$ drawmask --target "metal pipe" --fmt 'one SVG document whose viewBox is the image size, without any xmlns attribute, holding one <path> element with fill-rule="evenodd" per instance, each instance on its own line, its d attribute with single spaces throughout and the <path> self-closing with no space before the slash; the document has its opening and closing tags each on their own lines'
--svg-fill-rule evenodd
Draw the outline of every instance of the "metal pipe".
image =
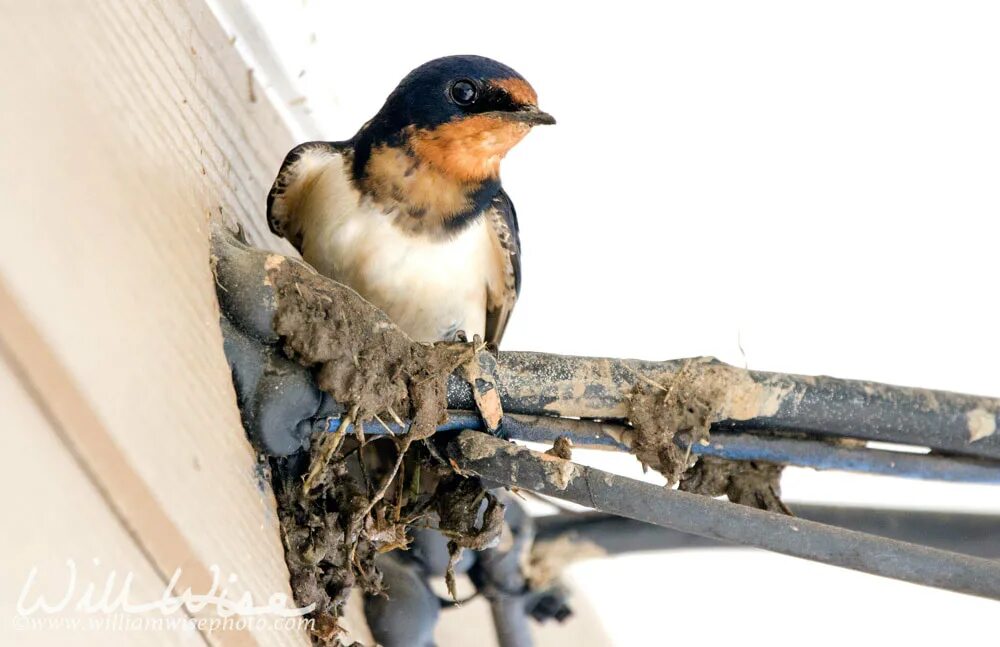
<svg viewBox="0 0 1000 647">
<path fill-rule="evenodd" d="M 906 478 L 1000 485 L 1000 462 L 996 461 L 839 446 L 828 442 L 799 438 L 764 436 L 720 431 L 713 434 L 707 444 L 693 444 L 691 450 L 693 454 L 734 460 L 771 462 L 823 470 L 836 470 L 887 475 Z M 514 440 L 552 444 L 560 436 L 568 436 L 577 447 L 630 451 L 628 444 L 620 441 L 635 431 L 621 425 L 550 417 L 507 414 L 501 427 L 504 437 Z M 483 430 L 482 421 L 476 413 L 467 411 L 449 411 L 449 420 L 438 428 L 438 432 L 457 431 L 464 429 Z M 406 429 L 394 423 L 388 423 L 388 430 L 380 425 L 369 425 L 364 428 L 368 434 L 405 433 Z M 340 418 L 331 418 L 326 424 L 327 431 L 339 429 Z M 685 448 L 684 443 L 677 439 L 678 446 Z"/>
<path fill-rule="evenodd" d="M 1000 558 L 1000 516 L 977 514 L 811 505 L 790 503 L 790 507 L 798 517 L 835 526 L 990 559 Z M 637 552 L 686 548 L 732 547 L 730 544 L 635 520 L 602 513 L 582 512 L 578 513 L 563 513 L 538 517 L 535 521 L 537 529 L 536 542 L 542 543 L 565 537 L 573 542 L 597 547 L 609 555 Z"/>
<path fill-rule="evenodd" d="M 531 647 L 534 643 L 530 630 L 526 595 L 528 590 L 522 565 L 527 561 L 529 552 L 535 536 L 534 520 L 517 501 L 514 496 L 504 495 L 502 499 L 505 505 L 505 535 L 510 538 L 499 546 L 479 551 L 475 562 L 469 572 L 470 578 L 480 593 L 489 600 L 499 647 Z"/>
<path fill-rule="evenodd" d="M 694 365 L 698 371 L 724 371 L 730 378 L 728 398 L 742 403 L 752 399 L 769 404 L 754 412 L 753 408 L 730 407 L 712 426 L 712 431 L 765 432 L 791 432 L 828 437 L 846 437 L 926 447 L 951 453 L 1000 459 L 1000 434 L 994 433 L 1000 423 L 1000 399 L 859 381 L 744 370 L 707 358 L 655 362 L 629 359 L 579 357 L 525 352 L 500 352 L 497 370 L 498 388 L 504 412 L 618 421 L 628 418 L 630 396 L 651 379 L 666 385 Z M 448 408 L 474 410 L 470 386 L 455 375 L 449 383 Z"/>
<path fill-rule="evenodd" d="M 834 527 L 806 520 L 751 508 L 641 482 L 532 451 L 478 432 L 464 431 L 447 444 L 446 451 L 460 469 L 485 480 L 516 487 L 586 506 L 593 509 L 718 540 L 741 544 L 923 585 L 1000 600 L 1000 562 L 954 553 Z"/>
<path fill-rule="evenodd" d="M 534 643 L 531 635 L 528 615 L 524 607 L 525 601 L 522 596 L 499 596 L 490 600 L 490 607 L 499 647 L 531 647 Z"/>
<path fill-rule="evenodd" d="M 969 483 L 1000 484 L 1000 462 L 990 460 L 952 457 L 930 454 L 916 454 L 907 452 L 837 446 L 828 442 L 796 438 L 754 435 L 746 433 L 728 433 L 721 431 L 712 434 L 707 444 L 695 444 L 690 448 L 693 454 L 742 461 L 758 461 L 806 467 L 821 470 L 840 470 L 919 479 Z"/>
</svg>

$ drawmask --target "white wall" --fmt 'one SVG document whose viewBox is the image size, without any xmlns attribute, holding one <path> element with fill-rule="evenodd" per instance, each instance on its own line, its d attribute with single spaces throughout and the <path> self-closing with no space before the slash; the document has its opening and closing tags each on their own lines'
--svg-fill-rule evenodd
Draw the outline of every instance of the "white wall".
<svg viewBox="0 0 1000 647">
<path fill-rule="evenodd" d="M 327 139 L 349 138 L 408 70 L 430 58 L 451 53 L 480 53 L 517 68 L 538 90 L 541 106 L 558 117 L 558 126 L 539 129 L 508 156 L 503 181 L 517 206 L 522 228 L 524 287 L 504 347 L 584 354 L 667 358 L 706 354 L 756 369 L 834 375 L 1000 396 L 997 276 L 1000 226 L 1000 5 L 987 2 L 704 2 L 572 4 L 531 2 L 302 2 L 261 0 L 253 5 Z M 797 644 L 796 632 L 809 632 L 811 644 L 831 644 L 854 638 L 924 645 L 995 635 L 995 604 L 766 555 L 745 551 L 676 553 L 589 564 L 574 570 L 619 645 L 670 644 L 688 639 L 760 641 L 771 631 L 770 644 Z M 784 484 L 788 498 L 953 509 L 1000 509 L 996 490 L 790 470 Z M 623 598 L 620 579 L 642 588 Z"/>
</svg>

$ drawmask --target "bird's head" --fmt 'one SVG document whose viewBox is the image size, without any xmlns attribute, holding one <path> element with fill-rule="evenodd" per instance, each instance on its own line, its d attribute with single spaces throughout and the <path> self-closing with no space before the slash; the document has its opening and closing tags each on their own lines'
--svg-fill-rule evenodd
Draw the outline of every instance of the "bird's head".
<svg viewBox="0 0 1000 647">
<path fill-rule="evenodd" d="M 468 198 L 484 185 L 499 183 L 500 161 L 536 125 L 556 123 L 552 116 L 538 109 L 538 98 L 530 84 L 519 74 L 502 63 L 480 56 L 448 56 L 425 63 L 408 74 L 390 94 L 378 114 L 362 127 L 353 140 L 355 146 L 354 175 L 368 185 L 371 192 L 388 191 L 414 206 L 440 212 L 447 219 L 449 189 L 442 185 L 453 184 Z M 435 196 L 421 196 L 433 186 Z M 456 198 L 454 211 L 461 211 L 460 199 Z"/>
<path fill-rule="evenodd" d="M 481 56 L 463 55 L 435 59 L 411 71 L 392 92 L 379 112 L 359 133 L 359 138 L 367 135 L 376 143 L 406 146 L 422 162 L 433 166 L 448 177 L 461 182 L 481 182 L 498 176 L 500 161 L 535 125 L 555 124 L 554 118 L 538 108 L 535 90 L 519 73 L 498 62 Z"/>
</svg>

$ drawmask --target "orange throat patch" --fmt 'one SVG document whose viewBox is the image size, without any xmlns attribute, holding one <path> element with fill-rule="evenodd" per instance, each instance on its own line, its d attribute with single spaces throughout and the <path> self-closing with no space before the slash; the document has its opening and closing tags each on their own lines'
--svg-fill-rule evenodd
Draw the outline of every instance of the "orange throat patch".
<svg viewBox="0 0 1000 647">
<path fill-rule="evenodd" d="M 478 185 L 459 181 L 433 166 L 424 162 L 407 149 L 381 145 L 371 152 L 363 182 L 364 193 L 394 219 L 395 224 L 405 231 L 417 235 L 446 236 L 445 225 L 455 217 L 470 210 L 473 206 L 470 195 Z"/>
<path fill-rule="evenodd" d="M 525 137 L 531 128 L 525 123 L 509 121 L 494 116 L 476 115 L 445 123 L 432 129 L 413 130 L 410 134 L 410 147 L 418 158 L 459 182 L 478 183 L 498 176 L 500 164 L 506 153 Z"/>
<path fill-rule="evenodd" d="M 384 144 L 373 149 L 366 166 L 363 186 L 366 194 L 392 216 L 396 224 L 410 233 L 445 236 L 447 223 L 473 209 L 472 197 L 485 181 L 498 179 L 501 160 L 530 130 L 529 125 L 491 116 L 477 115 L 446 123 L 432 129 L 410 129 L 407 133 L 407 146 L 395 147 Z"/>
</svg>

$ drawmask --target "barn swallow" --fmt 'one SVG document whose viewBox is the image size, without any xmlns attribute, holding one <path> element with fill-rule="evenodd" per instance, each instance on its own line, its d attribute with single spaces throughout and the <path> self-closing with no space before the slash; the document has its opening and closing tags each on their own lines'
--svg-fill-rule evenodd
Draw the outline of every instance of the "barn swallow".
<svg viewBox="0 0 1000 647">
<path fill-rule="evenodd" d="M 520 246 L 517 219 L 511 200 L 502 188 L 499 172 L 502 158 L 536 125 L 556 123 L 553 117 L 538 108 L 536 92 L 521 75 L 501 63 L 480 56 L 452 56 L 433 60 L 411 71 L 388 97 L 380 111 L 347 142 L 310 142 L 297 146 L 285 158 L 268 198 L 267 211 L 271 231 L 288 239 L 317 271 L 352 288 L 386 313 L 413 340 L 427 342 L 455 339 L 460 330 L 470 337 L 477 334 L 494 346 L 500 341 L 520 289 Z"/>
</svg>

